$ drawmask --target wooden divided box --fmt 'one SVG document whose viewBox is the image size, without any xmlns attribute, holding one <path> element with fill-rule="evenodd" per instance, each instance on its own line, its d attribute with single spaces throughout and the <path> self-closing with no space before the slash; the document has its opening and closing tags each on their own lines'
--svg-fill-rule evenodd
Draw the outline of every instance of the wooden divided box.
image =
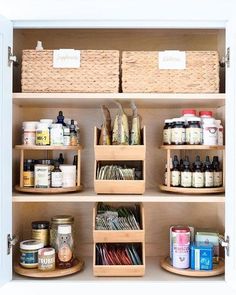
<svg viewBox="0 0 236 295">
<path fill-rule="evenodd" d="M 94 148 L 95 156 L 94 179 L 94 189 L 97 194 L 143 194 L 145 191 L 145 174 L 146 152 L 146 131 L 144 126 L 141 132 L 142 136 L 142 145 L 98 145 L 98 142 L 100 134 L 100 129 L 95 127 L 94 132 Z M 117 164 L 117 162 L 129 162 L 131 161 L 140 162 L 142 171 L 142 180 L 98 180 L 96 175 L 97 173 L 97 167 L 98 163 L 107 162 Z"/>
</svg>

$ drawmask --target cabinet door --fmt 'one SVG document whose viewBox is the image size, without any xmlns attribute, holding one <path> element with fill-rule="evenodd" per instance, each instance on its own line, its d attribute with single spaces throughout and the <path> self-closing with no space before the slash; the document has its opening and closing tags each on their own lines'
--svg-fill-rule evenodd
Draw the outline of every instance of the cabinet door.
<svg viewBox="0 0 236 295">
<path fill-rule="evenodd" d="M 12 276 L 12 258 L 10 254 L 8 254 L 8 249 L 7 236 L 12 233 L 12 65 L 8 63 L 8 47 L 12 48 L 12 35 L 13 31 L 11 22 L 0 16 L 0 118 L 1 122 L 0 129 L 0 285 L 10 280 Z"/>
<path fill-rule="evenodd" d="M 226 257 L 226 281 L 235 284 L 236 270 L 236 21 L 229 21 L 226 27 L 226 51 L 229 55 L 229 61 L 226 67 L 226 116 L 225 120 L 226 132 L 225 131 L 226 139 L 226 196 L 225 205 L 226 227 L 225 238 L 229 237 L 229 251 L 225 253 Z"/>
</svg>

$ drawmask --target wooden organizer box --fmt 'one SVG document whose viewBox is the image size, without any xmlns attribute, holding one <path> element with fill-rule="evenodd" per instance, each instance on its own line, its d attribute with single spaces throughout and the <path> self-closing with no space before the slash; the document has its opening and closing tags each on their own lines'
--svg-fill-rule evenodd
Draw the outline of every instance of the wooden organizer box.
<svg viewBox="0 0 236 295">
<path fill-rule="evenodd" d="M 80 153 L 82 148 L 81 145 L 75 146 L 41 146 L 33 145 L 35 146 L 29 145 L 16 145 L 15 148 L 16 150 L 20 150 L 20 184 L 15 186 L 15 190 L 26 193 L 51 194 L 63 193 L 80 191 L 82 189 L 81 182 L 81 153 Z M 23 182 L 24 163 L 25 157 L 25 151 L 45 151 L 46 153 L 46 158 L 52 158 L 52 152 L 55 151 L 76 151 L 78 156 L 77 161 L 77 175 L 76 179 L 77 183 L 77 186 L 73 187 L 59 188 L 42 188 L 28 187 L 24 187 Z"/>
<path fill-rule="evenodd" d="M 93 240 L 94 244 L 93 263 L 93 272 L 94 276 L 143 276 L 145 273 L 145 224 L 144 207 L 142 203 L 140 204 L 141 230 L 96 230 L 95 222 L 96 224 L 97 206 L 98 204 L 95 205 L 93 209 Z M 96 244 L 99 243 L 136 243 L 140 244 L 142 253 L 142 257 L 141 257 L 143 264 L 141 265 L 96 265 Z"/>
<path fill-rule="evenodd" d="M 225 151 L 224 153 L 225 147 L 223 146 L 217 146 L 197 145 L 163 145 L 159 148 L 166 150 L 167 160 L 166 159 L 167 167 L 167 185 L 162 185 L 164 184 L 159 185 L 160 189 L 163 191 L 185 194 L 206 194 L 223 193 L 225 190 L 224 184 L 225 182 L 224 178 L 225 164 Z M 222 151 L 223 173 L 223 186 L 221 187 L 205 188 L 195 188 L 191 187 L 189 188 L 179 187 L 175 187 L 171 186 L 171 151 L 174 151 L 172 150 L 177 151 L 191 150 L 198 151 L 196 150 L 204 151 L 202 150 L 215 151 Z"/>
<path fill-rule="evenodd" d="M 145 175 L 146 153 L 146 131 L 145 125 L 141 131 L 143 144 L 141 145 L 98 145 L 99 137 L 101 130 L 96 127 L 94 129 L 94 149 L 95 155 L 94 178 L 94 189 L 97 194 L 143 194 L 145 191 Z M 97 164 L 102 161 L 142 161 L 142 168 L 143 180 L 96 180 Z"/>
</svg>

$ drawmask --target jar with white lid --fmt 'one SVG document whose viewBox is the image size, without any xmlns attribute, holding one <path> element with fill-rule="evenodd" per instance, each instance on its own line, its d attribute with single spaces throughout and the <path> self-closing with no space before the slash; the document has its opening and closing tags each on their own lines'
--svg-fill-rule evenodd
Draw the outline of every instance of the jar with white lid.
<svg viewBox="0 0 236 295">
<path fill-rule="evenodd" d="M 202 134 L 203 132 L 202 139 L 202 144 L 205 145 L 217 145 L 218 143 L 218 128 L 216 122 L 217 121 L 213 118 L 205 118 L 203 122 L 202 129 Z"/>
<path fill-rule="evenodd" d="M 36 143 L 36 131 L 37 123 L 39 122 L 33 121 L 27 121 L 22 123 L 23 134 L 22 135 L 22 144 L 25 145 L 35 145 Z"/>
<path fill-rule="evenodd" d="M 48 123 L 43 123 L 39 122 L 37 125 L 36 134 L 36 145 L 43 145 L 41 146 L 49 145 L 50 143 L 49 125 Z"/>
<path fill-rule="evenodd" d="M 63 136 L 63 128 L 62 124 L 53 124 L 51 125 L 50 136 L 50 140 L 51 138 L 50 144 L 54 146 L 62 146 L 64 145 Z"/>
<path fill-rule="evenodd" d="M 37 240 L 25 240 L 20 243 L 20 253 L 21 251 L 20 260 L 20 265 L 25 268 L 37 268 L 38 266 L 38 250 L 44 247 L 44 245 L 41 241 Z"/>
</svg>

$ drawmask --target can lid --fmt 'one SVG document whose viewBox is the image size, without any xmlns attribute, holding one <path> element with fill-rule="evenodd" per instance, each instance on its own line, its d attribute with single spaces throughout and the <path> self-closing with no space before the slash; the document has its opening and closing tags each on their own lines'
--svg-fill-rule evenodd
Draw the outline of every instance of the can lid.
<svg viewBox="0 0 236 295">
<path fill-rule="evenodd" d="M 180 226 L 176 226 L 172 228 L 172 232 L 181 233 L 185 233 L 190 232 L 190 231 L 189 227 Z"/>
<path fill-rule="evenodd" d="M 44 244 L 39 240 L 25 240 L 20 243 L 20 248 L 23 250 L 36 250 L 40 249 L 44 247 Z"/>
<path fill-rule="evenodd" d="M 49 221 L 33 221 L 32 224 L 32 229 L 48 229 L 49 227 Z"/>
<path fill-rule="evenodd" d="M 202 116 L 207 116 L 212 117 L 213 113 L 210 111 L 200 111 L 199 114 L 200 118 Z"/>
<path fill-rule="evenodd" d="M 183 115 L 187 115 L 188 114 L 192 115 L 196 115 L 196 110 L 192 109 L 184 109 L 182 112 Z"/>
<path fill-rule="evenodd" d="M 59 225 L 58 228 L 58 234 L 71 234 L 71 225 Z"/>
<path fill-rule="evenodd" d="M 42 255 L 46 256 L 55 255 L 55 249 L 53 248 L 47 247 L 49 248 L 43 248 L 39 250 L 38 255 Z"/>
<path fill-rule="evenodd" d="M 52 223 L 57 224 L 68 224 L 68 223 L 70 224 L 74 222 L 74 217 L 69 215 L 57 215 L 51 218 Z"/>
</svg>

